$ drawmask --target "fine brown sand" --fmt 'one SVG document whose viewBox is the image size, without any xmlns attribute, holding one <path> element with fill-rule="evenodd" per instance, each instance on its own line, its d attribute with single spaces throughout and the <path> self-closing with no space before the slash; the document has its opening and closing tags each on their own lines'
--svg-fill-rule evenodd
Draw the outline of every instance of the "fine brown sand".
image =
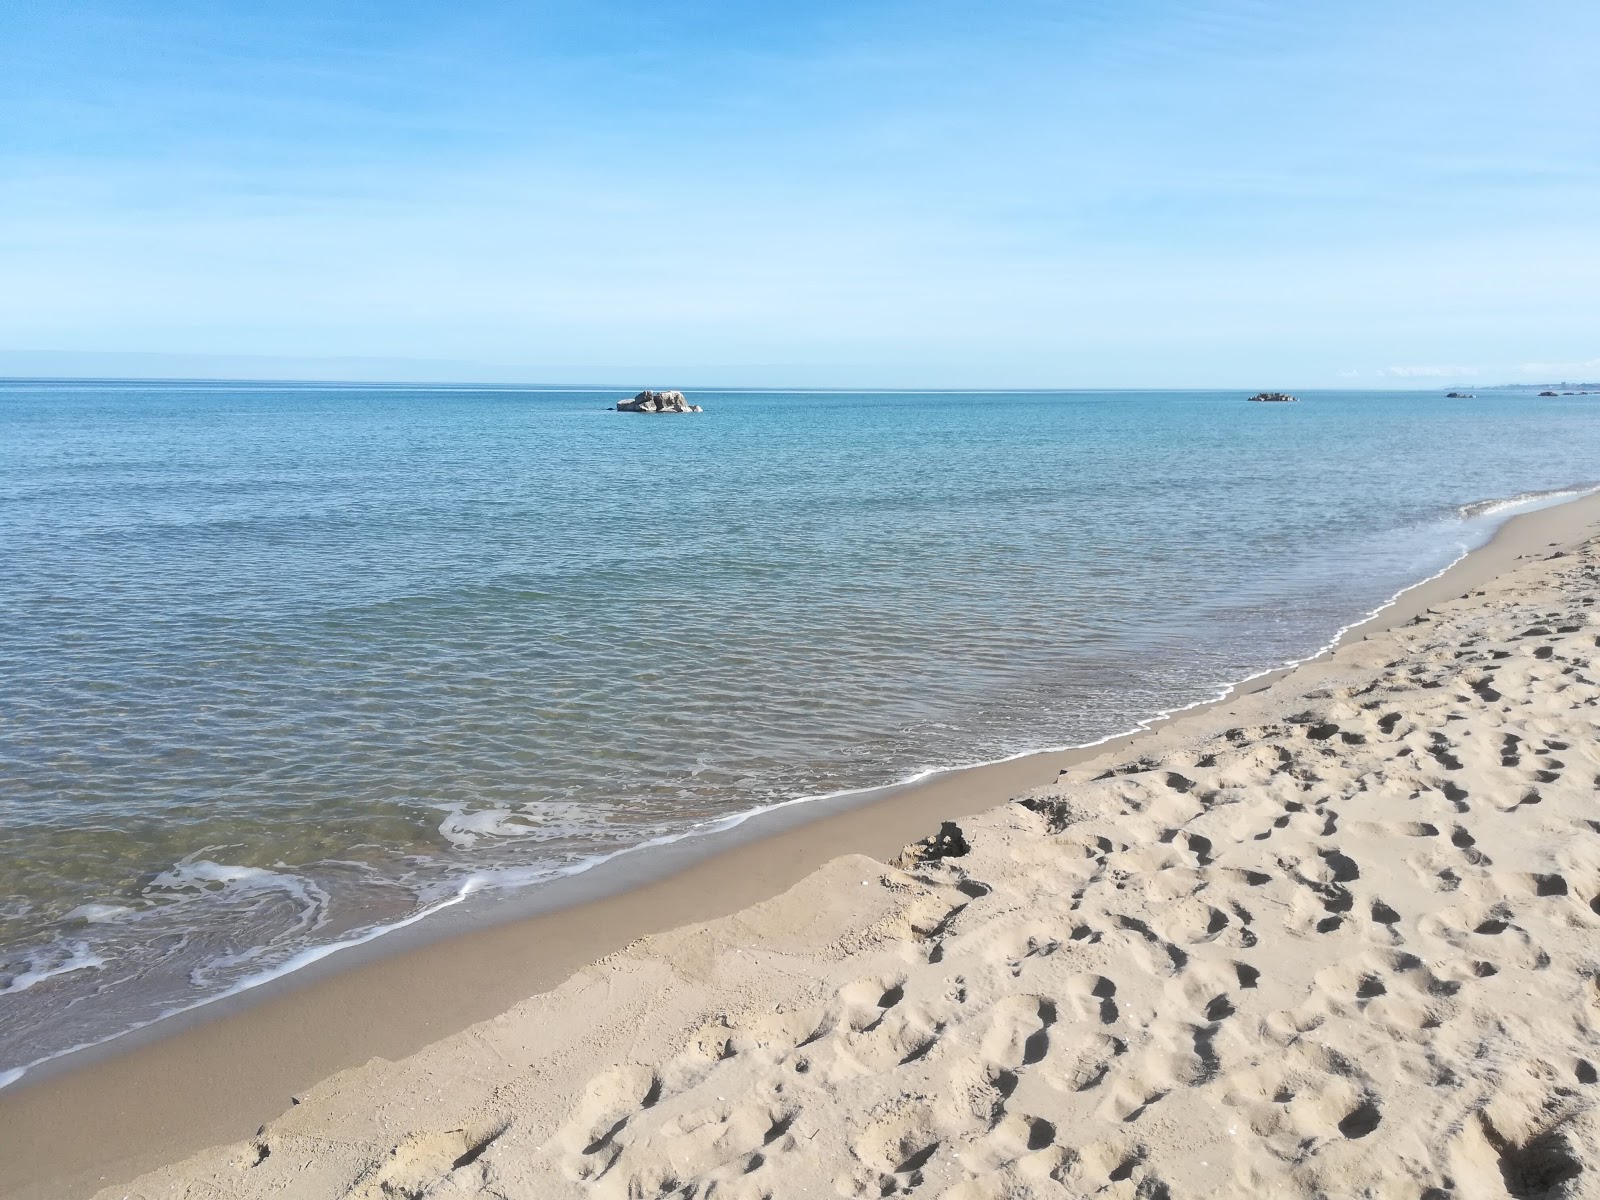
<svg viewBox="0 0 1600 1200">
<path fill-rule="evenodd" d="M 0 1192 L 23 1196 L 188 1196 L 993 1196 L 1238 1194 L 1416 1196 L 1582 1195 L 1600 1187 L 1600 1127 L 1594 1114 L 1600 867 L 1593 659 L 1600 597 L 1600 497 L 1515 519 L 1493 545 L 1407 597 L 1324 659 L 1118 745 L 961 773 L 707 860 L 629 894 L 375 961 L 0 1098 Z M 887 866 L 902 845 L 956 818 L 957 835 Z"/>
</svg>

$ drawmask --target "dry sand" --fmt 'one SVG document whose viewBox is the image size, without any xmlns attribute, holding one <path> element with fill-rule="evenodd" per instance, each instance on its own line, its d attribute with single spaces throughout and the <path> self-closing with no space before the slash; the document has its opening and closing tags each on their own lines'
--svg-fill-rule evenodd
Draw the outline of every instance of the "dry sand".
<svg viewBox="0 0 1600 1200">
<path fill-rule="evenodd" d="M 1600 815 L 1594 660 L 1600 640 L 1600 543 L 1591 542 L 1600 508 L 1592 499 L 1519 520 L 1518 535 L 1390 614 L 1420 613 L 1256 690 L 1077 763 L 1053 784 L 969 819 L 891 864 L 860 854 L 834 858 L 780 895 L 718 919 L 648 936 L 503 1013 L 394 1062 L 375 1060 L 321 1082 L 258 1133 L 101 1192 L 104 1197 L 713 1197 L 1346 1196 L 1471 1197 L 1600 1195 Z M 1569 548 L 1511 561 L 1546 536 Z M 25 1091 L 5 1118 L 40 1111 Z"/>
</svg>

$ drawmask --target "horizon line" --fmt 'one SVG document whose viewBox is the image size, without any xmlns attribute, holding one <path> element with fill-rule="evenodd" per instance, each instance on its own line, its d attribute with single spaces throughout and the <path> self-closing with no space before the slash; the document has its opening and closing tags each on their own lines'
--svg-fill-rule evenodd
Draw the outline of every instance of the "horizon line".
<svg viewBox="0 0 1600 1200">
<path fill-rule="evenodd" d="M 380 388 L 607 393 L 628 392 L 636 385 L 610 385 L 598 383 L 502 382 L 459 380 L 405 380 L 278 378 L 234 376 L 0 375 L 0 386 L 21 384 L 232 385 L 267 387 L 305 387 Z M 782 387 L 684 384 L 672 389 L 639 389 L 772 394 L 856 393 L 894 394 L 901 393 L 994 394 L 1084 392 L 1207 392 L 1247 391 L 1255 385 L 1062 385 L 945 387 L 931 386 L 860 386 L 838 385 Z M 1345 387 L 1315 386 L 1298 388 L 1307 393 L 1357 391 L 1454 392 L 1476 390 L 1526 390 L 1557 387 L 1600 388 L 1600 383 L 1564 382 L 1513 382 L 1474 385 L 1354 384 Z"/>
</svg>

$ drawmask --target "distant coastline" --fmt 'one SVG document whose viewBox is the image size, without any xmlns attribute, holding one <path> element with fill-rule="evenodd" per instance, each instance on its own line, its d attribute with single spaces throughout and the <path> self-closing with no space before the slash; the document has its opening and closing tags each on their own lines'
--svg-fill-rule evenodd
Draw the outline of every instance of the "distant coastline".
<svg viewBox="0 0 1600 1200">
<path fill-rule="evenodd" d="M 1542 383 L 1506 383 L 1480 386 L 1479 391 L 1535 391 L 1551 389 L 1562 390 L 1572 390 L 1579 389 L 1600 390 L 1600 382 L 1546 382 Z"/>
</svg>

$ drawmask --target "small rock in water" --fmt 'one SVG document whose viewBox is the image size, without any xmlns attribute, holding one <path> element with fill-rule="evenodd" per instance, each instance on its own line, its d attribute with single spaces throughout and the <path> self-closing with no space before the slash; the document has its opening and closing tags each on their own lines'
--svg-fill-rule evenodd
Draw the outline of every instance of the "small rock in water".
<svg viewBox="0 0 1600 1200">
<path fill-rule="evenodd" d="M 654 413 L 697 413 L 703 411 L 699 405 L 690 405 L 680 391 L 656 391 L 646 390 L 641 392 L 630 401 L 619 401 L 614 408 L 619 412 Z"/>
</svg>

